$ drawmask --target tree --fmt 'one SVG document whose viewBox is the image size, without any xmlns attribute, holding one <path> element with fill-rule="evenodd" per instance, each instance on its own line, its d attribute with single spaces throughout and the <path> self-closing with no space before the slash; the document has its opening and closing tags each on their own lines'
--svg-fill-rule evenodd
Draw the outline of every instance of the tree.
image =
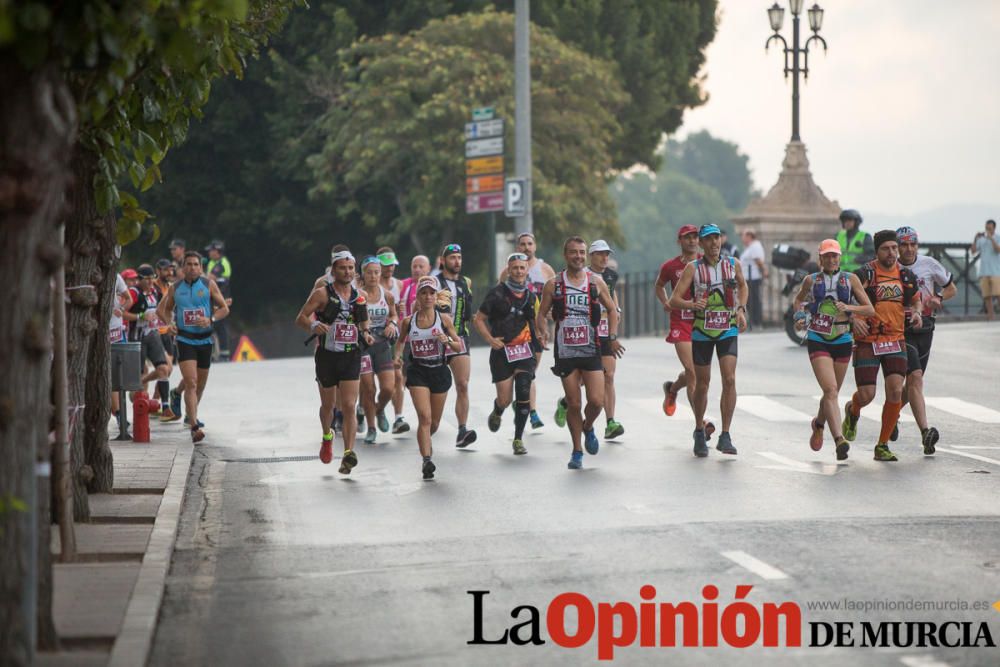
<svg viewBox="0 0 1000 667">
<path fill-rule="evenodd" d="M 618 253 L 618 262 L 630 272 L 656 270 L 664 261 L 680 253 L 676 242 L 677 232 L 681 226 L 688 224 L 699 226 L 710 222 L 718 224 L 725 230 L 732 231 L 728 220 L 729 212 L 719 193 L 709 186 L 697 182 L 682 174 L 668 170 L 659 174 L 638 173 L 620 176 L 611 188 L 618 205 L 619 218 L 627 248 Z"/>
<path fill-rule="evenodd" d="M 664 168 L 677 171 L 696 181 L 714 188 L 721 194 L 727 206 L 732 213 L 741 213 L 751 198 L 758 195 L 754 188 L 749 167 L 749 158 L 741 152 L 735 143 L 713 137 L 708 131 L 702 131 L 688 135 L 684 141 L 669 140 L 665 150 Z"/>
<path fill-rule="evenodd" d="M 210 0 L 198 3 L 172 0 L 120 3 L 108 0 L 51 5 L 29 1 L 0 1 L 0 70 L 5 90 L 0 102 L 4 139 L 0 152 L 0 206 L 5 257 L 4 276 L 16 300 L 7 306 L 16 312 L 0 329 L 11 371 L 0 388 L 0 454 L 6 456 L 0 498 L 31 490 L 35 449 L 46 460 L 48 396 L 48 291 L 39 287 L 63 260 L 62 248 L 50 248 L 55 229 L 66 215 L 70 309 L 67 315 L 70 405 L 84 405 L 86 379 L 97 385 L 87 410 L 87 444 L 80 438 L 72 443 L 77 519 L 88 518 L 84 482 L 96 490 L 110 490 L 112 469 L 106 442 L 108 324 L 114 272 L 113 241 L 124 244 L 136 239 L 149 215 L 140 207 L 136 195 L 118 188 L 127 176 L 135 192 L 148 190 L 160 177 L 159 166 L 169 147 L 183 140 L 189 120 L 207 100 L 210 80 L 229 71 L 241 75 L 245 61 L 280 26 L 291 6 L 286 0 Z M 24 610 L 30 609 L 25 544 L 28 537 L 18 517 L 5 512 L 0 527 L 5 545 L 0 561 L 0 654 L 13 656 L 14 665 L 31 661 L 32 649 Z M 51 622 L 42 618 L 40 643 L 52 644 Z M 48 553 L 48 536 L 43 534 L 39 547 Z M 43 609 L 52 591 L 40 590 Z"/>
</svg>

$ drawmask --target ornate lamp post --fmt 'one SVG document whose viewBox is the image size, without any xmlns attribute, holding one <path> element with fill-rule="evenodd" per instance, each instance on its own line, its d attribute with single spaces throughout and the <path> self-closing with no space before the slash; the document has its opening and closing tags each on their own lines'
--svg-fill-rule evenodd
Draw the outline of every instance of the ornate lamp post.
<svg viewBox="0 0 1000 667">
<path fill-rule="evenodd" d="M 809 26 L 813 33 L 800 48 L 799 17 L 803 8 L 804 0 L 788 0 L 793 19 L 792 44 L 791 48 L 780 32 L 783 26 L 784 8 L 775 3 L 767 10 L 770 26 L 774 32 L 765 43 L 765 52 L 773 39 L 779 41 L 783 44 L 784 60 L 784 74 L 786 79 L 791 72 L 793 78 L 792 95 L 792 132 L 791 141 L 796 142 L 800 141 L 799 126 L 799 73 L 808 79 L 808 65 L 809 45 L 814 39 L 822 44 L 825 53 L 827 46 L 826 41 L 818 34 L 822 26 L 824 10 L 816 3 L 808 11 Z M 800 55 L 804 57 L 800 68 Z M 791 67 L 788 63 L 791 55 Z"/>
</svg>

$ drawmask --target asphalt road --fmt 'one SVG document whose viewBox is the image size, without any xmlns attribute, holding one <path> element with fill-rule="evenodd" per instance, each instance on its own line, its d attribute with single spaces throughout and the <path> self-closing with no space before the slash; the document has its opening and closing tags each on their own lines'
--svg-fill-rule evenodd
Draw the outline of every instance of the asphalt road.
<svg viewBox="0 0 1000 667">
<path fill-rule="evenodd" d="M 1000 599 L 1000 381 L 1000 325 L 946 325 L 938 329 L 926 382 L 930 420 L 943 434 L 936 457 L 923 457 L 915 424 L 904 419 L 895 464 L 871 460 L 880 409 L 866 409 L 848 462 L 837 464 L 830 441 L 816 454 L 806 444 L 818 393 L 804 350 L 791 346 L 782 332 L 742 336 L 737 381 L 740 397 L 732 432 L 739 456 L 696 459 L 691 454 L 692 419 L 684 398 L 674 418 L 662 415 L 660 384 L 680 369 L 671 347 L 656 339 L 628 340 L 618 372 L 618 417 L 627 431 L 618 442 L 603 442 L 598 456 L 586 456 L 584 471 L 567 471 L 569 433 L 551 420 L 559 385 L 545 363 L 538 390 L 545 429 L 527 434 L 528 456 L 511 456 L 511 412 L 497 435 L 484 427 L 493 398 L 484 349 L 473 350 L 472 424 L 480 439 L 465 451 L 454 448 L 455 426 L 451 400 L 435 442 L 436 480 L 424 483 L 414 435 L 381 434 L 374 447 L 356 443 L 361 465 L 348 478 L 318 461 L 318 404 L 310 358 L 214 366 L 201 414 L 208 438 L 197 450 L 151 664 L 155 665 L 501 665 L 598 663 L 596 637 L 578 648 L 557 647 L 546 627 L 546 608 L 559 593 L 580 592 L 596 603 L 626 601 L 638 608 L 642 585 L 655 586 L 655 602 L 704 604 L 703 586 L 717 586 L 720 618 L 741 585 L 753 586 L 745 600 L 760 611 L 765 603 L 796 602 L 803 622 L 802 647 L 698 648 L 619 648 L 613 655 L 623 664 L 734 665 L 1000 665 L 1000 650 L 992 648 L 809 647 L 809 622 L 851 622 L 859 644 L 864 621 L 970 622 L 974 638 L 982 621 L 1000 643 L 1000 611 L 987 607 Z M 530 614 L 516 606 L 538 607 L 543 645 L 474 645 L 472 590 L 484 590 L 483 638 L 494 639 Z M 809 609 L 816 602 L 882 605 L 875 611 Z M 710 392 L 710 414 L 718 417 L 718 382 Z M 575 633 L 576 613 L 569 614 L 565 631 Z M 850 373 L 841 398 L 854 391 Z"/>
</svg>

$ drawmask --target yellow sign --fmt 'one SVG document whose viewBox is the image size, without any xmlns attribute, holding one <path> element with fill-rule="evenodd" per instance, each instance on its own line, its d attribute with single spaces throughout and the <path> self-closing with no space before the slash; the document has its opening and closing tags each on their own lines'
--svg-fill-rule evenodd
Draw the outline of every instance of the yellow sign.
<svg viewBox="0 0 1000 667">
<path fill-rule="evenodd" d="M 260 361 L 264 358 L 248 337 L 244 335 L 240 337 L 232 358 L 232 362 L 245 362 Z"/>
<path fill-rule="evenodd" d="M 468 194 L 487 192 L 502 191 L 504 187 L 504 179 L 503 175 L 491 175 L 487 176 L 472 177 L 466 179 L 466 190 Z"/>
<path fill-rule="evenodd" d="M 466 172 L 467 176 L 474 176 L 486 174 L 494 174 L 503 172 L 503 156 L 491 156 L 466 160 Z"/>
</svg>

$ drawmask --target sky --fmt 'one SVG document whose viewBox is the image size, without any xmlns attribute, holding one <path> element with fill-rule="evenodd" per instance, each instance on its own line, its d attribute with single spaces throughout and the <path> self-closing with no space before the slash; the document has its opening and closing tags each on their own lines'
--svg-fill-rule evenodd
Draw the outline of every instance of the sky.
<svg viewBox="0 0 1000 667">
<path fill-rule="evenodd" d="M 936 213 L 962 220 L 941 221 L 942 228 L 955 224 L 964 233 L 981 228 L 987 211 L 1000 218 L 1000 38 L 1000 0 L 820 0 L 825 12 L 821 34 L 830 46 L 827 53 L 814 41 L 809 54 L 809 79 L 800 84 L 800 135 L 807 148 L 813 177 L 827 196 L 870 217 L 934 219 Z M 720 0 L 718 32 L 707 52 L 703 86 L 709 97 L 707 104 L 686 113 L 680 135 L 705 129 L 716 136 L 735 142 L 748 157 L 757 187 L 765 192 L 775 183 L 791 132 L 791 80 L 782 77 L 783 55 L 774 41 L 766 55 L 763 44 L 771 33 L 766 10 L 775 0 Z M 791 16 L 787 0 L 778 0 L 786 8 L 783 34 L 791 44 Z M 810 33 L 805 8 L 799 25 L 803 43 Z"/>
</svg>

